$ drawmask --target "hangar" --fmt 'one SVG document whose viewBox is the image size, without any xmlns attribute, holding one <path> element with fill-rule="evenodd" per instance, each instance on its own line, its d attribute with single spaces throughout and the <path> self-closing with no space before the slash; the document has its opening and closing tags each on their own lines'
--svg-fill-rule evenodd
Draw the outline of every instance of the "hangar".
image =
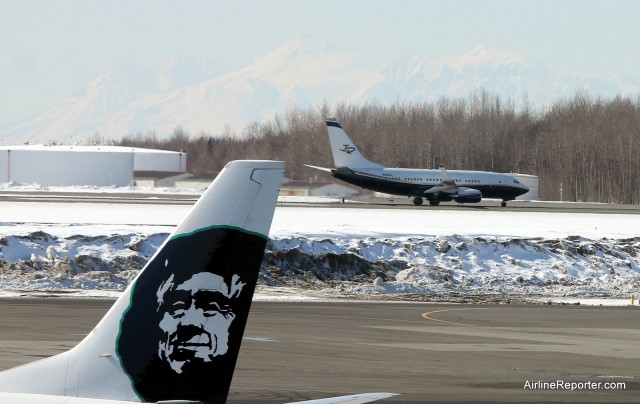
<svg viewBox="0 0 640 404">
<path fill-rule="evenodd" d="M 145 171 L 181 173 L 186 172 L 186 154 L 181 152 L 114 146 L 24 145 L 22 146 L 0 146 L 0 183 L 38 184 L 45 186 L 65 186 L 78 185 L 101 186 L 131 186 L 134 181 L 134 171 Z"/>
</svg>

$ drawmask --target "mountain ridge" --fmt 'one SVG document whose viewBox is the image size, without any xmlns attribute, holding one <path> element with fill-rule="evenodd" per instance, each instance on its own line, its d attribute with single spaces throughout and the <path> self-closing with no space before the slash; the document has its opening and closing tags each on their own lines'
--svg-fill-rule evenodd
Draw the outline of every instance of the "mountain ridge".
<svg viewBox="0 0 640 404">
<path fill-rule="evenodd" d="M 97 135 L 107 139 L 117 139 L 138 133 L 155 132 L 160 137 L 169 136 L 177 126 L 193 134 L 206 133 L 215 137 L 224 133 L 242 137 L 242 129 L 253 122 L 262 122 L 286 111 L 293 105 L 299 108 L 311 107 L 323 103 L 379 103 L 435 101 L 443 97 L 464 98 L 477 91 L 494 93 L 519 105 L 525 101 L 541 108 L 559 98 L 572 96 L 578 91 L 588 91 L 597 96 L 634 95 L 640 93 L 640 78 L 629 76 L 580 78 L 555 74 L 538 62 L 521 54 L 498 49 L 482 44 L 465 54 L 432 60 L 420 55 L 406 56 L 383 65 L 372 62 L 365 56 L 345 51 L 326 41 L 317 38 L 296 35 L 270 52 L 235 70 L 225 69 L 218 65 L 185 56 L 168 59 L 157 71 L 128 64 L 117 64 L 88 83 L 83 90 L 53 108 L 13 124 L 0 124 L 2 142 L 7 144 L 30 142 L 82 143 Z"/>
</svg>

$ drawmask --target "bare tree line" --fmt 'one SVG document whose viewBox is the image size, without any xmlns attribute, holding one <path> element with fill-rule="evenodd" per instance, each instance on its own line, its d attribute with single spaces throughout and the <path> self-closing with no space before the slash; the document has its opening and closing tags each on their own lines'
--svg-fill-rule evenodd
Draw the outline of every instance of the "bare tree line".
<svg viewBox="0 0 640 404">
<path fill-rule="evenodd" d="M 326 104 L 314 108 L 300 109 L 294 107 L 268 122 L 251 124 L 246 127 L 242 139 L 227 133 L 216 137 L 206 134 L 191 136 L 178 127 L 169 139 L 158 139 L 154 133 L 124 138 L 120 145 L 187 151 L 188 170 L 196 174 L 219 171 L 228 161 L 236 159 L 266 159 L 283 160 L 288 163 L 288 176 L 295 179 L 328 179 L 328 174 L 319 173 L 302 165 L 333 166 L 324 119 L 331 116 L 337 118 L 366 157 L 387 166 L 423 168 L 433 168 L 443 163 L 448 169 L 460 169 L 523 173 L 539 176 L 539 192 L 542 199 L 559 200 L 561 187 L 563 200 L 635 204 L 640 203 L 640 98 L 634 99 L 619 96 L 607 99 L 590 97 L 587 93 L 578 93 L 573 97 L 556 101 L 542 112 L 536 112 L 528 105 L 516 108 L 513 102 L 482 91 L 465 99 L 442 98 L 435 102 L 356 105 L 339 104 L 331 108 Z"/>
</svg>

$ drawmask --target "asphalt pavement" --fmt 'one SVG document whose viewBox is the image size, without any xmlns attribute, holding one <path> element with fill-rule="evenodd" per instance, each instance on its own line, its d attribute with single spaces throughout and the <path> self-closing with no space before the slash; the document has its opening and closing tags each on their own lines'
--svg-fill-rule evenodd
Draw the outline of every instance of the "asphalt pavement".
<svg viewBox="0 0 640 404">
<path fill-rule="evenodd" d="M 383 402 L 638 402 L 640 395 L 640 310 L 632 307 L 597 307 L 558 305 L 468 305 L 423 303 L 302 302 L 254 302 L 237 365 L 229 399 L 230 403 L 276 403 L 376 391 L 394 392 L 400 395 Z M 5 369 L 61 352 L 73 346 L 87 334 L 113 303 L 107 299 L 58 298 L 20 298 L 0 299 L 0 368 Z"/>
</svg>

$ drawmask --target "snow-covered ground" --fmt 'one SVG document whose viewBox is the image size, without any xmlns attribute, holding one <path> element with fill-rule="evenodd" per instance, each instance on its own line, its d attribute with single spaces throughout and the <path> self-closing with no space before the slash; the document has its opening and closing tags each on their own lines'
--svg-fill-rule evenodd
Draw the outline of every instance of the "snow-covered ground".
<svg viewBox="0 0 640 404">
<path fill-rule="evenodd" d="M 573 213 L 462 210 L 414 209 L 365 209 L 334 207 L 297 207 L 281 203 L 276 209 L 263 269 L 258 297 L 265 299 L 321 299 L 330 297 L 375 298 L 383 297 L 464 301 L 482 297 L 501 301 L 526 297 L 545 302 L 560 298 L 570 303 L 596 297 L 606 297 L 627 304 L 632 293 L 638 297 L 640 284 L 640 216 L 631 214 Z M 136 272 L 127 268 L 139 268 L 187 213 L 191 206 L 93 203 L 34 203 L 0 202 L 0 288 L 10 295 L 20 291 L 80 291 L 86 295 L 107 295 L 123 288 Z"/>
</svg>

